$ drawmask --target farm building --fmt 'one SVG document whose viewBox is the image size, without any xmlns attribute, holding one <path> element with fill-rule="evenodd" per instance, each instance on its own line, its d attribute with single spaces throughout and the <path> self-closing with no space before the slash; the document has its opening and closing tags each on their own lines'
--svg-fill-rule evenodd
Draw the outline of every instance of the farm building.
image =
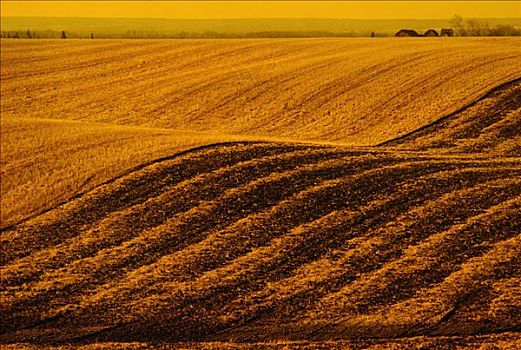
<svg viewBox="0 0 521 350">
<path fill-rule="evenodd" d="M 430 29 L 426 31 L 423 36 L 428 37 L 435 37 L 439 36 L 438 32 L 437 31 L 433 29 Z"/>
<path fill-rule="evenodd" d="M 441 33 L 440 34 L 441 36 L 445 36 L 452 37 L 454 35 L 454 31 L 453 29 L 449 29 L 443 28 L 445 29 L 441 29 Z"/>
<path fill-rule="evenodd" d="M 416 37 L 421 36 L 414 30 L 406 29 L 402 29 L 396 33 L 395 36 L 396 37 Z"/>
</svg>

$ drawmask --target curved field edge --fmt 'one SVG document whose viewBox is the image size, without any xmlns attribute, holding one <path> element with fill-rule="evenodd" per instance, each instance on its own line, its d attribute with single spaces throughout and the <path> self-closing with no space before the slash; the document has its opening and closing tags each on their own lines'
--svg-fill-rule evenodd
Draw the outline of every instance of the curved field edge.
<svg viewBox="0 0 521 350">
<path fill-rule="evenodd" d="M 239 136 L 198 133 L 179 133 L 164 129 L 120 127 L 98 123 L 94 124 L 38 119 L 15 119 L 2 117 L 2 201 L 1 228 L 5 229 L 57 207 L 65 202 L 78 197 L 95 187 L 109 182 L 151 164 L 177 156 L 168 154 L 177 151 L 182 155 L 193 148 L 206 147 L 212 144 L 219 145 L 219 141 L 238 142 L 248 138 Z M 463 118 L 468 111 L 478 120 L 483 113 L 491 115 L 495 112 L 488 106 L 500 103 L 499 99 L 504 95 L 506 102 L 512 101 L 513 97 L 507 94 L 509 90 L 519 91 L 520 77 L 493 88 L 464 107 L 416 130 L 378 145 L 388 147 L 397 146 L 404 149 L 431 150 L 445 152 L 454 151 L 455 147 L 447 147 L 447 142 L 455 142 L 455 136 L 438 132 L 440 128 L 446 131 L 451 129 L 447 123 L 456 121 L 461 124 L 469 121 Z M 507 111 L 512 111 L 512 123 L 500 126 L 510 130 L 502 138 L 488 130 L 489 138 L 493 138 L 486 147 L 477 147 L 479 153 L 514 155 L 521 155 L 521 148 L 516 146 L 521 142 L 519 119 L 519 107 L 514 104 Z M 468 146 L 460 147 L 467 151 L 477 151 Z M 418 138 L 423 133 L 424 145 L 420 144 Z M 446 143 L 445 147 L 440 147 L 440 140 Z M 155 159 L 155 154 L 164 156 Z M 505 109 L 498 108 L 505 115 Z M 32 134 L 38 129 L 37 136 Z M 473 138 L 478 137 L 474 131 Z"/>
<path fill-rule="evenodd" d="M 2 230 L 49 210 L 98 186 L 153 162 L 201 145 L 230 141 L 237 141 L 248 138 L 229 135 L 190 132 L 179 132 L 163 129 L 113 125 L 102 123 L 92 123 L 36 118 L 15 118 L 2 115 L 0 144 L 1 148 L 1 213 L 0 218 Z"/>
<path fill-rule="evenodd" d="M 502 154 L 506 156 L 521 156 L 519 147 L 514 147 L 521 142 L 521 85 L 521 77 L 517 78 L 495 87 L 465 106 L 431 123 L 425 125 L 414 131 L 377 145 L 397 149 L 443 152 L 462 153 L 484 153 L 498 155 Z"/>
</svg>

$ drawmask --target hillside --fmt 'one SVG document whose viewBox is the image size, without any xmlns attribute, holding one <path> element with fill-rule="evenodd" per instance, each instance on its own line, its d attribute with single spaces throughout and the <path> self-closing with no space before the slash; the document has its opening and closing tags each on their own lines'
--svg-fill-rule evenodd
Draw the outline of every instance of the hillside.
<svg viewBox="0 0 521 350">
<path fill-rule="evenodd" d="M 456 153 L 460 155 L 474 156 L 477 152 L 489 156 L 496 156 L 521 157 L 521 117 L 520 113 L 521 93 L 521 77 L 493 89 L 479 99 L 461 109 L 443 117 L 410 133 L 381 144 L 382 146 L 391 147 L 397 150 L 419 150 L 433 153 Z"/>
<path fill-rule="evenodd" d="M 515 348 L 521 340 L 521 162 L 518 143 L 521 133 L 521 80 L 514 79 L 491 90 L 472 103 L 438 120 L 424 117 L 424 126 L 374 147 L 250 141 L 219 143 L 180 153 L 138 169 L 2 233 L 1 342 L 73 342 L 83 344 L 122 342 L 130 346 L 161 341 L 181 347 L 229 348 L 283 348 L 287 346 L 306 348 L 398 348 L 402 346 L 501 346 Z"/>
<path fill-rule="evenodd" d="M 348 145 L 374 145 L 408 133 L 464 106 L 495 86 L 516 77 L 521 68 L 521 49 L 517 38 L 460 38 L 415 40 L 383 39 L 230 40 L 61 40 L 2 40 L 1 61 L 1 180 L 1 228 L 37 214 L 145 163 L 192 147 L 218 142 L 248 140 L 307 141 Z"/>
<path fill-rule="evenodd" d="M 264 137 L 290 138 L 296 140 L 333 141 L 351 145 L 374 145 L 412 131 L 464 106 L 493 87 L 517 77 L 521 68 L 521 46 L 518 38 L 425 38 L 418 40 L 399 38 L 359 39 L 203 40 L 151 40 L 147 41 L 75 40 L 56 41 L 2 40 L 1 95 L 2 115 L 8 117 L 53 118 L 174 129 L 180 131 L 194 131 Z"/>
</svg>

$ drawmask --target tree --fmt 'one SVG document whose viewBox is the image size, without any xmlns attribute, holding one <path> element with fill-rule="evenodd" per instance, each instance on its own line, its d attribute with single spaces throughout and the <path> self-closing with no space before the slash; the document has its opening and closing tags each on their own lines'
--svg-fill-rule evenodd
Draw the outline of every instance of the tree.
<svg viewBox="0 0 521 350">
<path fill-rule="evenodd" d="M 94 39 L 94 35 L 92 32 L 90 38 L 93 39 Z"/>
<path fill-rule="evenodd" d="M 491 35 L 498 36 L 515 36 L 520 35 L 520 31 L 516 30 L 516 28 L 512 25 L 497 25 L 496 27 L 491 30 Z"/>
<path fill-rule="evenodd" d="M 489 24 L 486 22 L 475 19 L 470 19 L 466 21 L 466 35 L 473 36 L 484 36 L 488 35 L 490 31 Z"/>
<path fill-rule="evenodd" d="M 27 36 L 30 40 L 32 38 L 32 34 L 30 30 L 27 30 Z"/>
<path fill-rule="evenodd" d="M 64 31 L 61 32 L 61 37 L 62 39 L 66 39 L 67 37 L 66 32 Z"/>
<path fill-rule="evenodd" d="M 375 33 L 373 30 L 371 33 L 371 37 L 375 37 Z"/>
<path fill-rule="evenodd" d="M 454 29 L 456 35 L 461 36 L 462 36 L 466 35 L 464 25 L 464 21 L 462 17 L 462 16 L 456 14 L 450 21 L 451 25 Z"/>
</svg>

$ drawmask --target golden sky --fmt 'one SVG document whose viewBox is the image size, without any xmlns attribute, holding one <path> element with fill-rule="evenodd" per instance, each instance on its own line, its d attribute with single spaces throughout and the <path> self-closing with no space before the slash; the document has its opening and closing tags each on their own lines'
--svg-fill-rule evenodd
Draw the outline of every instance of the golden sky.
<svg viewBox="0 0 521 350">
<path fill-rule="evenodd" d="M 1 9 L 1 16 L 41 16 L 64 17 L 117 17 L 140 18 L 362 18 L 377 19 L 388 18 L 392 19 L 415 18 L 421 19 L 430 18 L 451 18 L 455 13 L 465 17 L 521 17 L 521 0 L 513 1 L 75 1 L 1 1 L 0 3 Z"/>
</svg>

